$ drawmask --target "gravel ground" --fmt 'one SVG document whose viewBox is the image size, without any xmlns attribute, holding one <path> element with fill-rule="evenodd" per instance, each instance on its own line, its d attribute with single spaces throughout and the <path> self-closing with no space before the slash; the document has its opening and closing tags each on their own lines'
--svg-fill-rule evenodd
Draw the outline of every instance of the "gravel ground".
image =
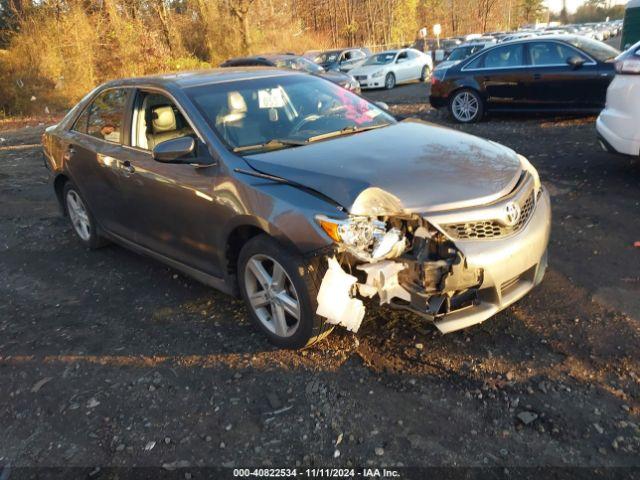
<svg viewBox="0 0 640 480">
<path fill-rule="evenodd" d="M 158 263 L 115 246 L 92 252 L 83 249 L 58 211 L 38 147 L 7 147 L 38 143 L 41 126 L 0 132 L 0 273 L 0 466 L 183 466 L 474 466 L 495 467 L 538 466 L 640 466 L 640 299 L 640 250 L 633 245 L 640 237 L 640 160 L 604 154 L 595 142 L 594 118 L 500 117 L 462 128 L 428 106 L 426 85 L 416 84 L 366 94 L 389 103 L 398 117 L 419 117 L 501 142 L 529 157 L 552 194 L 554 213 L 549 270 L 543 283 L 523 300 L 479 326 L 445 336 L 416 316 L 369 305 L 363 328 L 356 334 L 337 330 L 323 343 L 302 352 L 278 351 L 269 346 L 249 321 L 242 303 L 210 289 Z"/>
</svg>

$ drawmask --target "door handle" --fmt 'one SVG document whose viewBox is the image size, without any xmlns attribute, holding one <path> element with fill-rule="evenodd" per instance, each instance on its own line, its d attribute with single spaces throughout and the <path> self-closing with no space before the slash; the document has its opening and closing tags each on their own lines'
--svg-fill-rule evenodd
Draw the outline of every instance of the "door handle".
<svg viewBox="0 0 640 480">
<path fill-rule="evenodd" d="M 541 74 L 537 73 L 533 75 L 533 79 L 536 80 L 541 80 L 542 76 Z"/>
<path fill-rule="evenodd" d="M 135 170 L 134 166 L 130 163 L 131 162 L 127 160 L 122 162 L 121 161 L 120 168 L 125 171 L 125 175 L 129 175 L 134 173 L 136 171 Z"/>
</svg>

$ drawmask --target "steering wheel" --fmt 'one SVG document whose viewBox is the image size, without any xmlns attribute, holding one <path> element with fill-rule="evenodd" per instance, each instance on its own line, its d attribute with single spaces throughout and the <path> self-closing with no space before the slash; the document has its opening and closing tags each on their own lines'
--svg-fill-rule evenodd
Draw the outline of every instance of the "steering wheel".
<svg viewBox="0 0 640 480">
<path fill-rule="evenodd" d="M 292 128 L 290 134 L 295 134 L 299 133 L 302 128 L 306 125 L 310 123 L 314 122 L 320 119 L 321 117 L 317 114 L 309 114 L 299 120 Z"/>
</svg>

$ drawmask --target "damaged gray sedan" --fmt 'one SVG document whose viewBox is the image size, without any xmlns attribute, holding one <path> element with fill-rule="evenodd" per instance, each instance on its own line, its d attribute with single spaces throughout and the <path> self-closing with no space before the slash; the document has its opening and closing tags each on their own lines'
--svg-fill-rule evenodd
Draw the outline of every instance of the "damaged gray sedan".
<svg viewBox="0 0 640 480">
<path fill-rule="evenodd" d="M 549 198 L 534 167 L 522 156 L 499 144 L 416 120 L 397 121 L 385 110 L 326 80 L 297 73 L 268 69 L 225 69 L 109 82 L 90 93 L 58 124 L 46 130 L 43 140 L 46 162 L 58 200 L 80 241 L 94 249 L 111 241 L 153 257 L 213 287 L 244 298 L 250 316 L 273 343 L 284 348 L 301 348 L 324 338 L 336 324 L 356 332 L 365 314 L 364 297 L 416 313 L 445 333 L 480 323 L 524 296 L 542 280 L 546 267 L 551 212 Z"/>
</svg>

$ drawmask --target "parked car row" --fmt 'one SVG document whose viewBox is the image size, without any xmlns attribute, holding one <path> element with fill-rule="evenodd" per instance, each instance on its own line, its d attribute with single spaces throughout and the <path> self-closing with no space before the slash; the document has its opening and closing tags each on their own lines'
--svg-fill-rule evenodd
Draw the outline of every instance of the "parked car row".
<svg viewBox="0 0 640 480">
<path fill-rule="evenodd" d="M 492 46 L 498 43 L 504 43 L 528 38 L 567 34 L 592 38 L 600 41 L 604 41 L 621 33 L 622 20 L 615 20 L 608 23 L 554 26 L 540 28 L 530 27 L 510 32 L 494 32 L 486 34 L 473 34 L 442 40 L 441 46 L 446 42 L 450 46 L 454 42 L 458 43 L 454 46 L 445 50 L 440 60 L 436 52 L 435 57 L 438 69 L 446 68 L 458 62 L 467 58 L 480 49 Z M 421 45 L 425 45 L 424 41 Z"/>
<path fill-rule="evenodd" d="M 265 55 L 233 58 L 226 61 L 219 66 L 224 67 L 243 67 L 252 66 L 273 67 L 293 70 L 305 72 L 328 80 L 354 92 L 360 92 L 360 85 L 351 75 L 335 70 L 327 70 L 322 66 L 315 63 L 305 57 L 292 54 L 274 54 L 270 55 Z"/>
<path fill-rule="evenodd" d="M 381 88 L 392 89 L 398 84 L 416 80 L 425 81 L 430 78 L 433 67 L 432 57 L 412 48 L 385 51 L 373 55 L 368 49 L 352 48 L 349 49 L 306 52 L 304 56 L 300 56 L 292 54 L 270 54 L 229 59 L 219 66 L 224 67 L 267 66 L 302 71 L 331 81 L 351 91 L 358 92 L 362 89 Z"/>
</svg>

